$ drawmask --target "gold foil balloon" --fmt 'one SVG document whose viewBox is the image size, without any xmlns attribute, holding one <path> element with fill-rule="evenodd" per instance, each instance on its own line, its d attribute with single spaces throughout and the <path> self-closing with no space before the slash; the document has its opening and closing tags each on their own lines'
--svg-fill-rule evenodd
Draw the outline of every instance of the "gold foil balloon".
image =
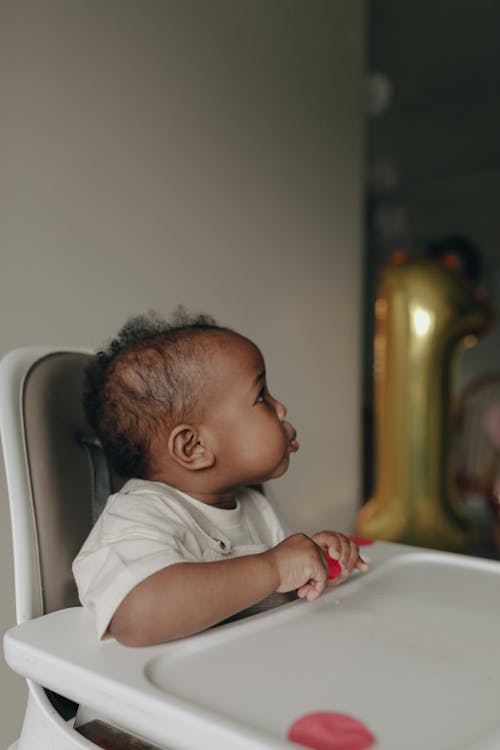
<svg viewBox="0 0 500 750">
<path fill-rule="evenodd" d="M 472 344 L 477 335 L 486 329 L 493 316 L 492 309 L 481 291 L 461 274 L 439 262 L 426 258 L 409 258 L 400 252 L 382 269 L 375 308 L 376 330 L 374 341 L 375 453 L 376 486 L 374 496 L 359 510 L 356 532 L 374 538 L 457 551 L 466 550 L 468 541 L 467 527 L 461 515 L 452 477 L 451 420 L 451 404 L 457 365 L 457 355 L 464 344 Z"/>
</svg>

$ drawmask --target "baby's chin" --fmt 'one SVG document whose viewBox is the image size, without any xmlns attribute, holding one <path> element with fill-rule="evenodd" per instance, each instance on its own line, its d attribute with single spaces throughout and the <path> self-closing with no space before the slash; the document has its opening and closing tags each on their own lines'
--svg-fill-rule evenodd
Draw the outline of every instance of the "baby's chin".
<svg viewBox="0 0 500 750">
<path fill-rule="evenodd" d="M 275 479 L 280 477 L 284 475 L 287 471 L 289 467 L 290 463 L 290 454 L 287 454 L 282 460 L 272 473 L 267 479 Z"/>
</svg>

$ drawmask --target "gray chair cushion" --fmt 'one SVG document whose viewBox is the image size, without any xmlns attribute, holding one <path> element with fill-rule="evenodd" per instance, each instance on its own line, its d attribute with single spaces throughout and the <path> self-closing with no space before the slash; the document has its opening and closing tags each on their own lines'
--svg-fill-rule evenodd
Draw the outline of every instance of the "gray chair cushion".
<svg viewBox="0 0 500 750">
<path fill-rule="evenodd" d="M 106 460 L 95 436 L 88 426 L 80 403 L 85 369 L 90 356 L 83 353 L 55 352 L 41 359 L 32 367 L 25 381 L 23 399 L 26 444 L 39 546 L 43 608 L 46 613 L 79 603 L 71 568 L 72 562 L 89 532 L 109 489 L 116 491 L 124 481 L 106 471 Z"/>
</svg>

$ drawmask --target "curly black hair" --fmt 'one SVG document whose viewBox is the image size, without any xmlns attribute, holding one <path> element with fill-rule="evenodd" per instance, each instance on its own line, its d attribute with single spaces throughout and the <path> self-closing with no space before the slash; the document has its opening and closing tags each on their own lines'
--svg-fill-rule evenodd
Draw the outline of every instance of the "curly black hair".
<svg viewBox="0 0 500 750">
<path fill-rule="evenodd" d="M 208 357 L 207 331 L 232 331 L 217 324 L 213 317 L 203 314 L 193 315 L 180 305 L 170 322 L 163 319 L 154 311 L 130 318 L 111 342 L 94 356 L 87 368 L 82 403 L 88 423 L 94 429 L 113 468 L 119 476 L 144 478 L 148 469 L 149 447 L 153 436 L 170 421 L 180 418 L 194 408 L 199 399 L 200 391 L 196 386 Z"/>
</svg>

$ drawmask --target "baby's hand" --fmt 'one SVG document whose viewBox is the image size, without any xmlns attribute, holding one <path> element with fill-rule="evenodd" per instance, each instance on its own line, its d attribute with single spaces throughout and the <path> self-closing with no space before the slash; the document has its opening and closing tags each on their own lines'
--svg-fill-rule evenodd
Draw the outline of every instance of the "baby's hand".
<svg viewBox="0 0 500 750">
<path fill-rule="evenodd" d="M 312 539 L 333 559 L 338 561 L 342 573 L 329 581 L 328 585 L 336 585 L 342 582 L 351 574 L 354 569 L 358 569 L 362 571 L 368 570 L 368 566 L 359 555 L 359 547 L 357 543 L 339 532 L 322 531 L 313 535 Z"/>
<path fill-rule="evenodd" d="M 325 555 L 320 547 L 310 537 L 299 533 L 289 537 L 266 553 L 269 557 L 276 572 L 278 584 L 275 590 L 279 592 L 288 592 L 297 589 L 299 597 L 312 601 L 322 594 L 327 584 L 328 568 Z"/>
</svg>

